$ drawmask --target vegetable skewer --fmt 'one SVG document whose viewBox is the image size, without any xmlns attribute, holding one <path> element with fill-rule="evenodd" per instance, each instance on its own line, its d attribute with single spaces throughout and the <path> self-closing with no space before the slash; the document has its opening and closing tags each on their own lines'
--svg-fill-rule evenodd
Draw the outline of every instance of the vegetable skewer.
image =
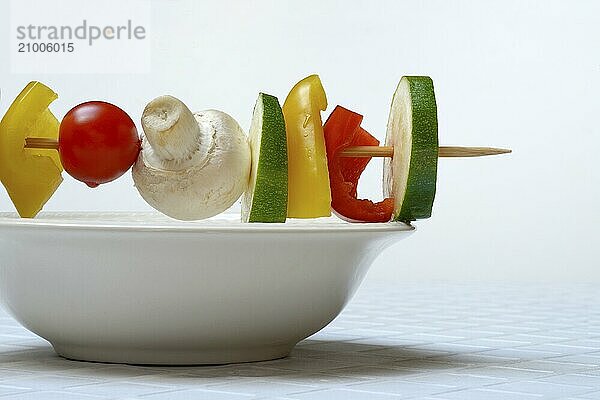
<svg viewBox="0 0 600 400">
<path fill-rule="evenodd" d="M 7 130 L 8 122 L 3 120 L 0 131 L 27 155 L 51 156 L 56 150 L 70 175 L 92 187 L 113 180 L 134 165 L 132 172 L 135 185 L 142 196 L 151 206 L 171 217 L 184 220 L 203 219 L 223 211 L 245 191 L 242 220 L 246 222 L 283 222 L 288 218 L 313 218 L 330 215 L 330 210 L 343 219 L 354 222 L 412 221 L 430 217 L 436 190 L 438 157 L 476 157 L 512 153 L 509 148 L 438 146 L 437 107 L 432 79 L 425 76 L 403 76 L 393 96 L 384 144 L 360 127 L 363 116 L 340 106 L 336 106 L 323 125 L 320 113 L 326 106 L 325 92 L 317 75 L 310 75 L 293 87 L 282 108 L 275 97 L 260 94 L 255 109 L 251 130 L 251 151 L 246 136 L 232 118 L 223 113 L 201 121 L 202 113 L 195 115 L 180 101 L 170 96 L 161 96 L 146 107 L 142 119 L 145 141 L 143 145 L 130 117 L 117 107 L 104 102 L 87 102 L 74 107 L 60 124 L 60 135 L 56 130 L 36 125 L 19 129 L 20 133 Z M 375 202 L 357 197 L 358 179 L 372 157 L 383 157 L 383 201 Z M 29 206 L 19 197 L 15 205 L 22 216 L 33 217 L 56 188 L 39 191 L 44 196 Z M 9 190 L 14 171 L 4 167 L 2 182 Z M 92 113 L 94 118 L 69 122 L 70 114 L 85 115 Z M 98 111 L 105 111 L 110 106 L 120 117 L 111 114 L 101 117 Z M 224 164 L 227 159 L 238 165 L 232 170 Z M 110 140 L 115 134 L 122 138 L 114 143 Z M 205 124 L 207 138 L 199 134 Z M 242 186 L 230 187 L 235 181 Z M 92 106 L 101 110 L 88 110 Z"/>
</svg>

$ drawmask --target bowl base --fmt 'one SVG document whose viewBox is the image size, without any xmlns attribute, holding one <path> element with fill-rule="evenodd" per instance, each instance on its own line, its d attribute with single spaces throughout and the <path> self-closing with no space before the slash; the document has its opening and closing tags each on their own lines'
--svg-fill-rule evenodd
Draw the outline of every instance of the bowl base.
<svg viewBox="0 0 600 400">
<path fill-rule="evenodd" d="M 248 362 L 264 361 L 287 357 L 296 343 L 245 348 L 221 349 L 188 349 L 184 350 L 162 349 L 142 349 L 80 346 L 76 345 L 51 343 L 55 351 L 62 357 L 73 360 L 125 364 L 150 365 L 171 365 L 175 366 L 186 365 L 213 365 Z"/>
</svg>

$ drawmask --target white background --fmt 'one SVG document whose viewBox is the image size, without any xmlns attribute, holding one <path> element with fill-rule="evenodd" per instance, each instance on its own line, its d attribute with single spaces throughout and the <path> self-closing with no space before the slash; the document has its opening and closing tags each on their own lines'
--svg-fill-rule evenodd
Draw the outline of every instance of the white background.
<svg viewBox="0 0 600 400">
<path fill-rule="evenodd" d="M 12 74 L 7 61 L 0 63 L 1 113 L 29 80 L 42 80 L 61 95 L 52 108 L 60 119 L 70 107 L 85 100 L 100 99 L 120 105 L 137 121 L 147 100 L 167 92 L 181 98 L 193 109 L 218 108 L 231 114 L 247 130 L 258 91 L 276 94 L 282 102 L 294 82 L 311 73 L 320 73 L 330 104 L 325 116 L 339 103 L 365 115 L 364 128 L 383 140 L 390 100 L 400 76 L 407 74 L 430 75 L 434 80 L 439 111 L 440 143 L 452 145 L 487 145 L 513 148 L 513 155 L 480 159 L 441 159 L 433 218 L 416 223 L 419 232 L 383 253 L 370 272 L 368 279 L 394 281 L 429 280 L 600 281 L 600 174 L 597 159 L 600 142 L 600 2 L 590 1 L 300 1 L 164 1 L 152 2 L 151 45 L 151 74 Z M 132 186 L 130 175 L 93 190 L 65 175 L 65 181 L 47 205 L 46 210 L 130 210 L 149 209 Z M 380 198 L 381 164 L 375 162 L 368 170 L 361 188 L 362 195 Z M 3 60 L 9 60 L 9 6 L 0 2 L 0 52 Z M 0 210 L 13 210 L 5 190 L 0 191 Z M 62 10 L 83 17 L 86 7 Z"/>
</svg>

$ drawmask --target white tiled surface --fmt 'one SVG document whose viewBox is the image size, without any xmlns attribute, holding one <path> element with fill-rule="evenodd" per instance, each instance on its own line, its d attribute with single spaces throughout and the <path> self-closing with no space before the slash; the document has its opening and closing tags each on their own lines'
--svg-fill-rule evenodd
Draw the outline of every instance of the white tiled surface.
<svg viewBox="0 0 600 400">
<path fill-rule="evenodd" d="M 5 314 L 0 314 L 0 399 L 97 399 L 136 398 L 152 400 L 212 399 L 362 399 L 381 400 L 411 398 L 446 400 L 459 399 L 600 399 L 600 288 L 592 286 L 565 286 L 561 287 L 441 285 L 391 287 L 371 286 L 362 288 L 340 317 L 321 332 L 299 344 L 290 358 L 262 363 L 201 367 L 147 367 L 76 362 L 62 359 L 55 355 L 48 343 L 28 332 Z"/>
</svg>

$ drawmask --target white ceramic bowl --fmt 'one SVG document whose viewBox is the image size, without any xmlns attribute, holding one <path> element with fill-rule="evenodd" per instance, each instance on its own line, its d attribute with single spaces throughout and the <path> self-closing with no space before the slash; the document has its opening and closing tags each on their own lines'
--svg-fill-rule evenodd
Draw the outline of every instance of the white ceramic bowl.
<svg viewBox="0 0 600 400">
<path fill-rule="evenodd" d="M 138 364 L 214 364 L 272 359 L 286 356 L 297 342 L 320 330 L 336 317 L 355 292 L 371 263 L 385 247 L 410 234 L 414 228 L 400 223 L 352 224 L 333 219 L 321 220 L 293 220 L 283 224 L 241 224 L 238 215 L 226 215 L 199 222 L 179 222 L 151 213 L 43 213 L 33 220 L 20 219 L 14 214 L 0 213 L 0 294 L 3 307 L 28 329 L 49 341 L 58 354 L 71 359 Z"/>
</svg>

